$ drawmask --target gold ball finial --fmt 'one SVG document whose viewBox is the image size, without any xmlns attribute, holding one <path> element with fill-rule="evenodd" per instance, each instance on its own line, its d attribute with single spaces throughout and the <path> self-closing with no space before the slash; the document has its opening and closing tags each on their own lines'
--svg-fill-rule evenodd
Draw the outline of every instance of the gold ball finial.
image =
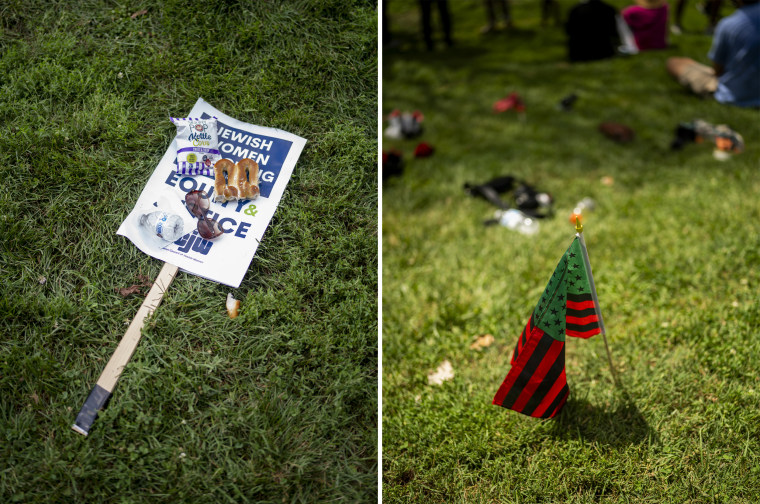
<svg viewBox="0 0 760 504">
<path fill-rule="evenodd" d="M 578 216 L 576 216 L 576 232 L 580 234 L 581 233 L 583 232 L 583 227 L 580 221 L 580 217 Z"/>
</svg>

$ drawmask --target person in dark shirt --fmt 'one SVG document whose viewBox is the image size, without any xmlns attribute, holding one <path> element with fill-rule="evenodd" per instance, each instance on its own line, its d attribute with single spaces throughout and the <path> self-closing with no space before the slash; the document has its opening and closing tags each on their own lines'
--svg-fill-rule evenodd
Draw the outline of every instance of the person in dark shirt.
<svg viewBox="0 0 760 504">
<path fill-rule="evenodd" d="M 619 37 L 616 20 L 617 11 L 614 7 L 600 0 L 587 0 L 579 3 L 570 10 L 565 28 L 568 39 L 568 55 L 571 62 L 590 61 L 609 58 L 616 54 L 616 49 L 619 43 Z"/>
</svg>

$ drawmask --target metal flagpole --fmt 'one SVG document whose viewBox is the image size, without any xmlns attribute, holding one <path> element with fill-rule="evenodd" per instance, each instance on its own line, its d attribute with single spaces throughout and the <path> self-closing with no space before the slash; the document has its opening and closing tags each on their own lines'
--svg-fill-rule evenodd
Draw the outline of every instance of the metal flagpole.
<svg viewBox="0 0 760 504">
<path fill-rule="evenodd" d="M 606 336 L 606 331 L 598 300 L 591 267 L 583 234 L 583 228 L 578 217 L 576 217 L 576 236 L 579 238 L 583 257 L 589 281 L 595 311 L 599 321 L 601 332 L 604 342 L 613 379 L 616 385 L 620 384 L 612 361 L 611 354 Z"/>
</svg>

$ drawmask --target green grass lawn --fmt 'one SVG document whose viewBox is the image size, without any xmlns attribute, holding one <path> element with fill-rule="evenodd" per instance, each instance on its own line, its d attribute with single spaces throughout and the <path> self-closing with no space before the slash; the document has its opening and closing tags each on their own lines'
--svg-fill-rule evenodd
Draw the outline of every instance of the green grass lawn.
<svg viewBox="0 0 760 504">
<path fill-rule="evenodd" d="M 423 136 L 414 140 L 383 140 L 383 150 L 399 149 L 406 160 L 404 174 L 382 184 L 383 497 L 385 502 L 635 502 L 754 503 L 760 494 L 760 295 L 760 116 L 757 110 L 740 109 L 692 97 L 665 73 L 665 59 L 683 54 L 705 62 L 711 39 L 701 34 L 707 20 L 690 4 L 684 17 L 685 35 L 671 37 L 672 49 L 574 66 L 565 62 L 565 38 L 560 26 L 542 26 L 537 2 L 513 1 L 514 32 L 480 36 L 486 18 L 480 1 L 452 1 L 455 47 L 424 52 L 415 1 L 390 1 L 389 13 L 395 41 L 383 53 L 383 112 L 420 109 L 425 115 Z M 514 344 L 575 231 L 567 219 L 577 201 L 593 197 L 597 209 L 585 215 L 585 235 L 613 358 L 623 384 L 613 386 L 602 337 L 583 340 L 568 338 L 566 367 L 571 396 L 560 417 L 543 422 L 490 404 L 507 372 Z M 554 194 L 556 217 L 541 222 L 539 233 L 531 237 L 481 222 L 493 216 L 494 206 L 465 195 L 462 186 L 509 173 Z M 669 149 L 677 123 L 699 118 L 714 124 L 727 124 L 743 135 L 747 150 L 724 162 L 714 160 L 710 144 L 692 144 L 678 152 Z M 625 123 L 637 133 L 630 144 L 615 144 L 596 130 L 603 120 Z M 493 114 L 491 105 L 514 90 L 525 99 L 527 112 L 524 122 L 513 113 Z M 452 364 L 455 377 L 439 386 L 428 385 L 427 375 L 447 359 Z M 574 91 L 580 98 L 571 112 L 559 112 L 555 104 Z M 436 148 L 432 157 L 414 160 L 412 153 L 420 140 Z M 483 334 L 494 335 L 494 344 L 477 352 L 469 346 Z M 563 0 L 560 4 L 565 15 L 574 2 Z"/>
<path fill-rule="evenodd" d="M 194 2 L 13 1 L 0 4 L 0 157 L 2 238 L 0 242 L 0 502 L 189 502 L 373 502 L 377 495 L 377 247 L 377 10 L 364 1 Z M 240 318 L 229 319 L 224 306 L 229 288 L 181 272 L 144 328 L 143 338 L 105 410 L 86 439 L 69 428 L 144 296 L 121 297 L 116 290 L 156 277 L 162 265 L 115 233 L 177 132 L 168 117 L 183 117 L 200 97 L 230 116 L 250 123 L 287 130 L 308 140 L 279 208 L 235 297 L 242 301 Z"/>
</svg>

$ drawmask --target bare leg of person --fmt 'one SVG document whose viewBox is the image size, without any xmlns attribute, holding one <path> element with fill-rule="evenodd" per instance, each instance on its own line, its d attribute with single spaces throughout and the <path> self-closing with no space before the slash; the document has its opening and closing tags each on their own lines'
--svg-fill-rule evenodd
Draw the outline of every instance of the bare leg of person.
<svg viewBox="0 0 760 504">
<path fill-rule="evenodd" d="M 682 18 L 684 9 L 686 5 L 686 0 L 677 0 L 675 5 L 674 16 L 674 21 L 671 27 L 671 31 L 673 34 L 680 35 L 682 32 Z"/>
<path fill-rule="evenodd" d="M 685 68 L 695 62 L 693 59 L 685 57 L 672 57 L 667 59 L 666 64 L 666 69 L 670 75 L 677 79 L 682 75 Z"/>
</svg>

